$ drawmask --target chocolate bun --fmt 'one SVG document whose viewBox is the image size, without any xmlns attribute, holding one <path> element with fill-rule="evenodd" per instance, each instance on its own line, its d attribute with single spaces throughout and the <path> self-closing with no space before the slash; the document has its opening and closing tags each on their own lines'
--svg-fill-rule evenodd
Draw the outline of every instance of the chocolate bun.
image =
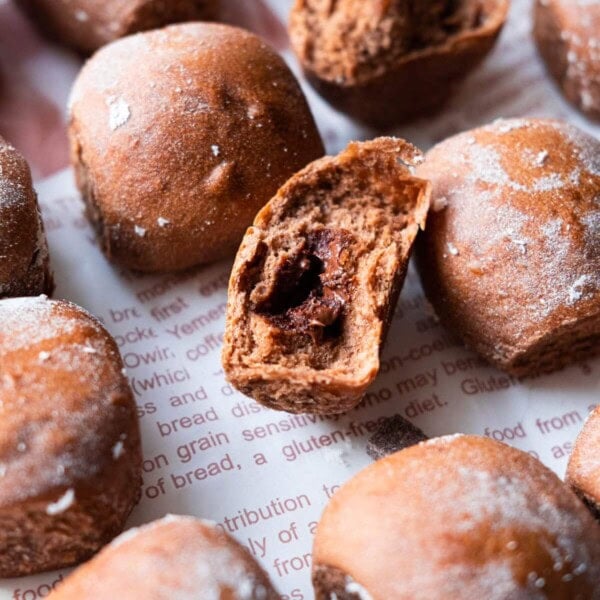
<svg viewBox="0 0 600 600">
<path fill-rule="evenodd" d="M 296 0 L 292 11 L 289 29 L 292 45 L 309 80 L 323 97 L 338 109 L 368 124 L 381 128 L 392 126 L 411 119 L 433 113 L 443 107 L 459 83 L 474 69 L 493 47 L 506 19 L 509 6 L 509 0 L 374 0 L 367 2 L 363 0 Z"/>
<path fill-rule="evenodd" d="M 246 229 L 258 211 L 294 172 L 324 153 L 323 146 L 304 96 L 284 61 L 259 38 L 240 29 L 222 25 L 195 23 L 170 27 L 125 38 L 101 49 L 85 66 L 73 88 L 69 128 L 73 161 L 79 186 L 107 257 L 126 268 L 148 272 L 173 271 L 233 255 Z"/>
<path fill-rule="evenodd" d="M 226 376 L 235 387 L 264 405 L 280 410 L 329 414 L 345 412 L 357 405 L 379 370 L 379 353 L 403 283 L 413 243 L 420 226 L 424 225 L 429 203 L 429 184 L 412 176 L 408 167 L 423 159 L 419 151 L 400 139 L 380 138 L 371 142 L 353 143 L 337 157 L 327 157 L 311 164 L 291 178 L 257 216 L 242 243 L 231 273 L 222 361 Z"/>
<path fill-rule="evenodd" d="M 43 297 L 0 300 L 0 577 L 15 577 L 76 564 L 88 558 L 121 531 L 126 518 L 140 497 L 141 479 L 141 451 L 135 404 L 126 379 L 122 373 L 122 364 L 115 342 L 94 318 L 73 304 L 49 300 Z"/>
<path fill-rule="evenodd" d="M 466 344 L 499 368 L 517 377 L 550 371 L 600 352 L 600 142 L 564 122 L 545 120 L 523 119 L 500 121 L 446 140 L 430 151 L 416 174 L 433 182 L 432 210 L 418 253 L 419 269 L 426 294 L 444 324 L 464 340 Z"/>
<path fill-rule="evenodd" d="M 30 169 L 24 158 L 0 136 L 0 297 L 35 296 L 41 294 L 51 294 L 54 288 L 52 275 L 50 270 L 48 249 L 36 195 L 32 185 Z"/>
<path fill-rule="evenodd" d="M 528 454 L 487 438 L 472 436 L 450 436 L 421 443 L 379 460 L 361 472 L 335 493 L 319 522 L 313 548 L 313 581 L 317 600 L 391 600 L 429 600 L 436 598 L 503 600 L 544 598 L 551 600 L 596 599 L 600 597 L 600 529 L 578 498 L 548 469 Z"/>
<path fill-rule="evenodd" d="M 534 31 L 535 39 L 540 53 L 546 64 L 547 69 L 556 81 L 567 99 L 590 117 L 600 120 L 600 2 L 592 0 L 536 0 L 534 18 L 535 22 Z"/>
<path fill-rule="evenodd" d="M 186 21 L 209 20 L 217 17 L 220 0 L 16 0 L 17 4 L 26 12 L 41 30 L 57 43 L 70 47 L 83 54 L 90 54 L 105 44 L 130 34 L 157 28 L 173 23 Z"/>
<path fill-rule="evenodd" d="M 567 482 L 573 490 L 586 504 L 597 518 L 600 519 L 600 407 L 597 407 L 590 415 L 582 431 L 576 441 L 569 463 L 566 476 Z"/>
<path fill-rule="evenodd" d="M 105 548 L 92 560 L 77 570 L 49 596 L 49 600 L 105 600 L 112 597 L 121 600 L 199 600 L 278 600 L 279 596 L 274 589 L 267 575 L 247 551 L 232 538 L 209 523 L 194 518 L 170 515 L 148 525 L 127 531 Z"/>
</svg>

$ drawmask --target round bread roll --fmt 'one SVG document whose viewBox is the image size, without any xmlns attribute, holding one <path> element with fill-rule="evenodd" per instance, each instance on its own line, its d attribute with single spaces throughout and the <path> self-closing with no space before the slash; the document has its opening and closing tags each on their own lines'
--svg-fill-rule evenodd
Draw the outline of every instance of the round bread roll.
<svg viewBox="0 0 600 600">
<path fill-rule="evenodd" d="M 590 117 L 600 120 L 600 2 L 596 0 L 536 0 L 534 33 L 538 48 L 550 73 L 554 77 L 567 99 Z"/>
<path fill-rule="evenodd" d="M 507 18 L 509 0 L 372 0 L 368 2 L 361 0 L 296 0 L 291 15 L 289 31 L 293 48 L 309 80 L 333 106 L 357 119 L 379 128 L 384 128 L 437 111 L 446 103 L 459 83 L 472 71 L 491 50 Z"/>
<path fill-rule="evenodd" d="M 100 50 L 83 68 L 72 93 L 70 128 L 72 156 L 79 186 L 108 258 L 125 267 L 144 272 L 173 271 L 232 255 L 257 212 L 293 173 L 325 152 L 307 103 L 295 79 L 281 58 L 256 36 L 237 28 L 213 24 L 185 24 L 122 39 Z"/>
<path fill-rule="evenodd" d="M 0 298 L 12 296 L 35 296 L 41 294 L 51 294 L 54 288 L 52 275 L 50 270 L 48 249 L 36 196 L 32 183 L 29 167 L 25 159 L 0 136 Z"/>
<path fill-rule="evenodd" d="M 576 441 L 569 463 L 566 476 L 567 482 L 575 492 L 600 520 L 600 407 L 597 407 L 590 415 L 582 431 Z"/>
<path fill-rule="evenodd" d="M 430 600 L 434 598 L 449 598 L 497 600 L 546 598 L 550 600 L 595 599 L 600 598 L 600 529 L 584 506 L 553 473 L 530 455 L 489 439 L 475 436 L 450 436 L 421 443 L 379 460 L 354 477 L 333 496 L 318 525 L 313 550 L 313 580 L 317 600 L 336 598 L 340 600 Z"/>
<path fill-rule="evenodd" d="M 53 600 L 105 600 L 109 598 L 124 600 L 201 600 L 279 600 L 278 596 L 266 574 L 245 548 L 213 525 L 195 518 L 169 515 L 164 518 L 139 528 L 132 529 L 124 533 L 92 560 L 80 568 L 49 596 Z"/>
<path fill-rule="evenodd" d="M 141 453 L 136 409 L 115 342 L 94 318 L 73 304 L 41 297 L 0 300 L 0 577 L 14 577 L 76 564 L 89 557 L 121 531 L 126 518 L 140 497 L 141 477 Z"/>
<path fill-rule="evenodd" d="M 212 19 L 217 17 L 220 0 L 16 0 L 17 4 L 27 13 L 43 32 L 60 44 L 70 47 L 83 54 L 90 54 L 102 46 L 116 39 L 134 33 L 157 28 L 171 23 L 187 21 Z"/>
<path fill-rule="evenodd" d="M 433 182 L 432 211 L 418 251 L 420 273 L 427 296 L 445 325 L 494 365 L 516 376 L 552 371 L 581 358 L 588 358 L 600 350 L 600 151 L 600 142 L 569 125 L 557 120 L 499 120 L 491 125 L 450 138 L 430 151 L 417 174 Z"/>
</svg>

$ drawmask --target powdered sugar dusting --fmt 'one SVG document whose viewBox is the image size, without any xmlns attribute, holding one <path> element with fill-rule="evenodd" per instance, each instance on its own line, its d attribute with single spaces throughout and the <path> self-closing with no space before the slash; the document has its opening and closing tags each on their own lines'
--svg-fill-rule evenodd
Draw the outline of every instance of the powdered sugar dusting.
<svg viewBox="0 0 600 600">
<path fill-rule="evenodd" d="M 421 444 L 430 445 L 440 445 L 449 444 L 465 435 L 461 433 L 459 433 L 443 436 L 442 436 L 423 441 Z"/>
<path fill-rule="evenodd" d="M 58 487 L 69 488 L 75 480 L 88 478 L 110 460 L 108 441 L 104 439 L 105 426 L 121 408 L 114 404 L 114 394 L 124 393 L 125 383 L 120 373 L 120 362 L 116 349 L 99 323 L 82 310 L 69 303 L 52 301 L 45 296 L 0 300 L 0 399 L 0 420 L 9 413 L 12 425 L 2 433 L 17 452 L 0 455 L 0 460 L 9 466 L 10 485 L 0 486 L 0 501 L 16 501 L 42 493 L 47 493 Z M 65 438 L 81 440 L 81 446 L 56 446 L 56 439 Z"/>
<path fill-rule="evenodd" d="M 443 143 L 432 152 L 443 165 L 443 176 L 450 184 L 444 184 L 440 195 L 451 210 L 479 214 L 478 222 L 487 224 L 480 227 L 457 227 L 448 232 L 443 255 L 479 265 L 478 275 L 493 274 L 506 311 L 526 311 L 528 323 L 545 318 L 558 309 L 571 306 L 600 292 L 600 252 L 597 247 L 600 236 L 600 143 L 572 126 L 558 121 L 523 119 L 497 121 L 478 130 L 458 135 Z M 534 197 L 541 209 L 534 212 L 530 205 Z M 552 150 L 539 145 L 551 137 Z M 515 152 L 510 149 L 514 139 L 519 151 Z M 517 327 L 518 318 L 511 318 L 511 325 Z M 596 189 L 596 201 L 588 195 Z M 442 177 L 439 168 L 432 178 Z M 503 256 L 501 270 L 496 262 Z M 546 206 L 559 206 L 551 212 Z M 433 175 L 426 170 L 424 176 Z"/>
<path fill-rule="evenodd" d="M 588 275 L 583 275 L 577 279 L 568 290 L 568 300 L 571 305 L 582 298 L 584 294 L 584 289 L 586 284 L 590 278 Z"/>
<path fill-rule="evenodd" d="M 561 35 L 561 39 L 566 49 L 566 68 L 565 79 L 568 83 L 568 92 L 570 97 L 585 110 L 600 111 L 600 71 L 597 66 L 600 62 L 600 4 L 595 0 L 577 0 L 577 8 L 569 11 L 567 20 Z"/>
<path fill-rule="evenodd" d="M 37 297 L 27 298 L 18 298 L 6 299 L 0 302 L 0 323 L 14 322 L 18 320 L 19 326 L 11 329 L 11 335 L 2 336 L 0 331 L 0 353 L 4 349 L 10 351 L 28 348 L 36 345 L 47 339 L 53 339 L 61 333 L 69 334 L 73 329 L 73 322 L 69 319 L 54 318 L 55 305 L 45 294 Z M 44 359 L 45 353 L 40 357 L 38 353 L 38 358 Z"/>
<path fill-rule="evenodd" d="M 533 502 L 531 473 L 522 473 L 519 469 L 507 467 L 503 475 L 484 468 L 485 458 L 481 462 L 473 456 L 479 451 L 473 446 L 468 452 L 472 460 L 465 460 L 454 472 L 454 478 L 450 482 L 445 473 L 422 469 L 423 478 L 431 477 L 437 490 L 436 479 L 444 477 L 446 481 L 436 502 L 448 507 L 460 497 L 460 506 L 451 512 L 452 529 L 461 532 L 476 531 L 484 521 L 492 525 L 492 534 L 510 530 L 537 531 L 548 531 L 548 540 L 556 540 L 548 546 L 559 572 L 563 571 L 576 577 L 584 572 L 590 560 L 587 548 L 575 540 L 585 539 L 583 522 L 572 512 L 564 510 L 551 499 L 553 489 L 557 489 L 559 484 L 551 473 L 540 473 L 535 476 L 536 484 L 548 488 L 548 498 L 537 498 Z M 533 588 L 541 589 L 545 583 L 539 574 L 534 575 L 531 582 Z M 518 542 L 514 540 L 506 546 L 510 551 L 518 550 Z M 516 586 L 509 569 L 507 574 L 511 586 Z M 419 482 L 419 487 L 430 484 Z M 457 442 L 457 437 L 449 443 Z"/>
<path fill-rule="evenodd" d="M 163 519 L 126 531 L 115 539 L 103 553 L 112 553 L 111 560 L 119 561 L 119 551 L 123 545 L 135 541 L 142 545 L 142 539 L 147 543 L 153 538 L 160 535 L 161 530 L 181 530 L 177 547 L 165 549 L 164 568 L 168 570 L 170 566 L 170 558 L 186 565 L 192 575 L 189 581 L 175 587 L 165 583 L 157 583 L 148 570 L 156 568 L 156 561 L 147 561 L 144 555 L 134 556 L 135 578 L 145 582 L 145 573 L 148 572 L 148 580 L 157 596 L 179 600 L 186 600 L 196 594 L 198 589 L 202 589 L 202 598 L 209 600 L 221 600 L 224 588 L 231 590 L 232 596 L 239 600 L 251 600 L 269 597 L 267 591 L 241 557 L 242 553 L 232 540 L 215 542 L 210 538 L 204 536 L 198 526 L 213 527 L 209 522 L 185 516 L 167 515 Z M 128 552 L 136 552 L 133 543 Z"/>
</svg>

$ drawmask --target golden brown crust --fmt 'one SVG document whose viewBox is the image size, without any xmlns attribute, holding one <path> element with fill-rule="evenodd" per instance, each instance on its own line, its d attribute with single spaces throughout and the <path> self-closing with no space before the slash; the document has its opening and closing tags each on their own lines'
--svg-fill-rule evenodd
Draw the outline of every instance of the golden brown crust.
<svg viewBox="0 0 600 600">
<path fill-rule="evenodd" d="M 296 80 L 280 57 L 259 38 L 240 29 L 221 25 L 197 23 L 171 26 L 164 29 L 125 38 L 103 48 L 86 64 L 76 83 L 71 98 L 70 134 L 73 166 L 90 216 L 98 231 L 104 251 L 111 260 L 128 268 L 149 272 L 178 270 L 233 255 L 245 231 L 258 211 L 294 171 L 323 154 L 323 146 L 311 114 Z"/>
<path fill-rule="evenodd" d="M 292 412 L 337 413 L 347 411 L 358 403 L 378 372 L 380 349 L 403 282 L 413 242 L 429 208 L 429 184 L 412 176 L 408 167 L 422 159 L 420 152 L 402 139 L 380 138 L 371 142 L 353 143 L 340 155 L 316 161 L 292 177 L 260 212 L 243 240 L 231 274 L 222 362 L 228 379 L 239 389 L 269 407 Z"/>
<path fill-rule="evenodd" d="M 556 121 L 525 119 L 503 121 L 447 139 L 432 150 L 418 171 L 418 175 L 433 182 L 432 212 L 429 217 L 427 230 L 418 249 L 419 269 L 426 293 L 443 322 L 472 348 L 498 367 L 516 376 L 551 371 L 600 351 L 600 207 L 597 200 L 600 190 L 600 143 L 570 125 Z"/>
<path fill-rule="evenodd" d="M 41 30 L 58 43 L 70 47 L 83 54 L 90 54 L 102 46 L 121 37 L 142 31 L 158 28 L 172 23 L 201 20 L 210 20 L 217 17 L 220 0 L 33 0 L 16 0 L 18 5 L 28 14 Z"/>
<path fill-rule="evenodd" d="M 429 0 L 417 2 L 402 0 L 378 0 L 367 3 L 361 0 L 296 0 L 290 20 L 290 34 L 292 45 L 309 80 L 332 105 L 356 118 L 376 127 L 387 127 L 434 112 L 443 106 L 455 88 L 492 48 L 505 22 L 509 6 L 509 0 Z"/>
<path fill-rule="evenodd" d="M 122 364 L 115 342 L 95 319 L 71 303 L 51 301 L 43 297 L 0 300 L 0 525 L 0 577 L 13 577 L 76 564 L 89 557 L 122 530 L 126 518 L 139 499 L 141 483 L 141 449 L 135 405 L 129 386 L 122 372 Z"/>
<path fill-rule="evenodd" d="M 0 136 L 0 297 L 35 296 L 41 294 L 51 294 L 54 288 L 53 279 L 50 269 L 47 243 L 35 192 L 32 185 L 30 170 L 24 158 Z"/>
<path fill-rule="evenodd" d="M 534 30 L 535 39 L 540 53 L 544 60 L 547 68 L 558 84 L 567 99 L 590 117 L 600 120 L 600 3 L 588 0 L 536 0 L 534 16 L 535 23 Z"/>
<path fill-rule="evenodd" d="M 277 600 L 279 596 L 263 570 L 247 551 L 233 539 L 211 524 L 194 518 L 170 515 L 149 525 L 127 531 L 88 563 L 77 570 L 48 597 L 54 600 L 103 600 L 117 597 L 121 600 L 173 600 L 219 599 L 224 600 Z"/>
<path fill-rule="evenodd" d="M 314 576 L 317 600 L 329 599 L 332 591 L 345 600 L 368 598 L 375 600 L 422 600 L 436 598 L 528 599 L 541 597 L 557 600 L 578 598 L 595 599 L 600 597 L 600 529 L 583 505 L 553 473 L 530 455 L 486 438 L 474 436 L 450 436 L 424 442 L 382 459 L 362 471 L 336 493 L 325 510 L 318 527 L 313 548 Z"/>
<path fill-rule="evenodd" d="M 600 519 L 600 407 L 597 407 L 590 415 L 582 431 L 576 441 L 569 463 L 566 476 L 567 482 L 578 496 L 586 503 L 595 516 Z"/>
</svg>

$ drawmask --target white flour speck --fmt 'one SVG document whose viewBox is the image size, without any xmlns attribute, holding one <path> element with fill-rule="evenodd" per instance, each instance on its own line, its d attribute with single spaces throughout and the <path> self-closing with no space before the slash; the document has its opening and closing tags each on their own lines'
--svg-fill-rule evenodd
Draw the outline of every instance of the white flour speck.
<svg viewBox="0 0 600 600">
<path fill-rule="evenodd" d="M 362 600 L 372 600 L 372 598 L 365 588 L 356 582 L 348 578 L 347 582 L 345 586 L 345 591 L 349 594 L 355 594 Z"/>
<path fill-rule="evenodd" d="M 535 159 L 535 162 L 536 166 L 543 166 L 546 162 L 549 156 L 549 151 L 545 150 L 538 153 Z"/>
<path fill-rule="evenodd" d="M 116 98 L 112 97 L 107 100 L 107 104 L 109 111 L 109 126 L 112 131 L 114 131 L 125 124 L 129 120 L 131 113 L 129 106 L 122 98 Z"/>
<path fill-rule="evenodd" d="M 448 250 L 452 256 L 457 256 L 459 255 L 459 251 L 457 247 L 453 244 L 450 242 L 447 244 Z"/>
<path fill-rule="evenodd" d="M 575 303 L 583 297 L 583 287 L 586 283 L 589 278 L 586 274 L 577 279 L 569 289 L 568 294 L 568 299 L 570 304 Z"/>
<path fill-rule="evenodd" d="M 114 460 L 118 460 L 122 455 L 124 450 L 124 445 L 122 441 L 119 441 L 113 446 L 112 451 L 112 455 Z"/>
<path fill-rule="evenodd" d="M 75 494 L 74 490 L 70 488 L 66 491 L 64 495 L 57 500 L 56 502 L 48 504 L 46 508 L 46 513 L 51 516 L 59 514 L 69 509 L 73 503 L 75 499 Z"/>
<path fill-rule="evenodd" d="M 433 212 L 440 212 L 446 208 L 447 208 L 448 204 L 448 200 L 446 197 L 442 196 L 440 197 L 436 197 L 433 202 L 432 207 Z"/>
</svg>

